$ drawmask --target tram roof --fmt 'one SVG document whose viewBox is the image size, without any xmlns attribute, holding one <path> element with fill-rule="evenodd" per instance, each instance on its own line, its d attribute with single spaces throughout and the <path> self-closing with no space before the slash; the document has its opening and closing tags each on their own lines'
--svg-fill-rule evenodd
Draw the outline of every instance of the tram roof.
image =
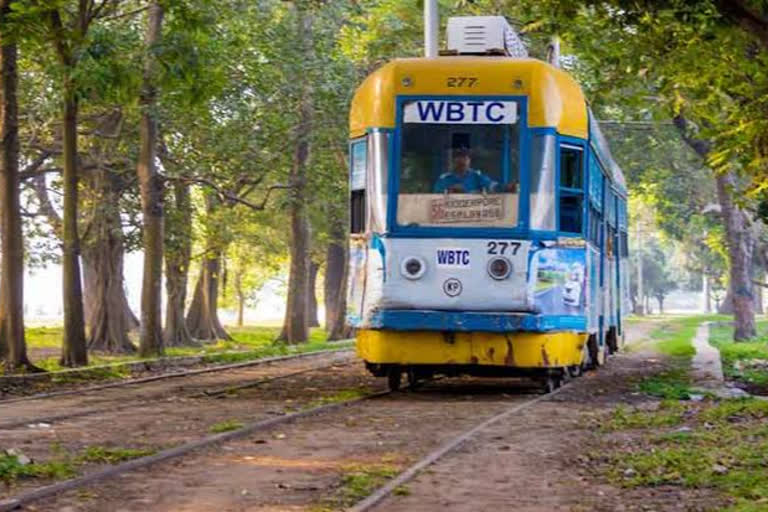
<svg viewBox="0 0 768 512">
<path fill-rule="evenodd" d="M 368 128 L 395 128 L 395 99 L 396 95 L 430 95 L 453 96 L 482 95 L 519 95 L 528 97 L 528 125 L 532 127 L 555 127 L 560 134 L 587 139 L 588 133 L 588 118 L 586 102 L 579 85 L 569 74 L 540 60 L 486 56 L 446 56 L 437 58 L 413 58 L 393 60 L 369 75 L 356 92 L 350 109 L 350 131 L 352 137 L 363 136 Z M 477 82 L 471 87 L 447 87 L 448 78 L 457 76 L 477 77 Z"/>
</svg>

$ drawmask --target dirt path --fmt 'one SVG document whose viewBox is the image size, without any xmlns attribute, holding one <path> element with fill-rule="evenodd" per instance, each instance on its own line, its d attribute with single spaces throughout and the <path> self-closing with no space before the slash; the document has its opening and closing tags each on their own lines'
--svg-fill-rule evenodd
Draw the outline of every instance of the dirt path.
<svg viewBox="0 0 768 512">
<path fill-rule="evenodd" d="M 593 474 L 590 457 L 597 457 L 604 446 L 601 436 L 589 422 L 589 418 L 623 404 L 642 405 L 649 400 L 634 390 L 634 384 L 642 377 L 662 371 L 668 367 L 658 355 L 645 349 L 643 339 L 653 328 L 653 323 L 635 323 L 630 326 L 627 342 L 635 349 L 612 357 L 608 366 L 575 381 L 555 397 L 524 410 L 519 416 L 492 427 L 431 467 L 409 484 L 405 495 L 389 497 L 375 509 L 390 512 L 442 511 L 447 512 L 510 510 L 532 512 L 567 511 L 687 511 L 716 510 L 720 501 L 709 492 L 686 490 L 677 487 L 630 490 L 611 486 Z"/>
</svg>

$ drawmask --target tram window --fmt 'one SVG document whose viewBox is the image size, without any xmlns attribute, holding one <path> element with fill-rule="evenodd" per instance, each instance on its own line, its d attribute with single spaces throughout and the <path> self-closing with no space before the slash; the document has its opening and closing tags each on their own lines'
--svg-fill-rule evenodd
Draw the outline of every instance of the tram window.
<svg viewBox="0 0 768 512">
<path fill-rule="evenodd" d="M 530 183 L 531 188 L 530 199 L 530 228 L 552 231 L 556 229 L 555 216 L 555 139 L 552 134 L 534 135 L 532 142 L 531 153 Z"/>
<path fill-rule="evenodd" d="M 563 232 L 581 234 L 582 230 L 582 210 L 584 192 L 582 188 L 583 184 L 583 150 L 577 147 L 562 145 L 560 149 L 560 175 L 559 230 Z"/>
<path fill-rule="evenodd" d="M 599 212 L 594 206 L 590 205 L 589 239 L 595 246 L 600 247 L 600 229 L 602 222 L 602 217 Z"/>
<path fill-rule="evenodd" d="M 628 236 L 627 232 L 623 231 L 620 234 L 620 258 L 628 258 L 629 254 L 628 249 Z"/>
<path fill-rule="evenodd" d="M 567 146 L 561 146 L 560 151 L 560 186 L 573 189 L 582 189 L 582 162 L 583 152 L 581 149 Z"/>
<path fill-rule="evenodd" d="M 426 122 L 422 119 L 414 119 L 408 109 L 415 104 L 419 107 L 418 112 L 436 117 L 447 107 L 443 103 L 409 102 L 404 106 L 404 121 L 401 128 L 399 189 L 397 212 L 397 224 L 406 226 L 447 225 L 454 227 L 483 226 L 516 227 L 518 219 L 519 147 L 520 133 L 517 117 L 507 117 L 505 121 L 468 124 L 440 118 L 439 122 Z M 474 112 L 470 107 L 482 112 L 482 101 L 466 103 L 463 115 Z M 491 112 L 494 120 L 501 111 L 501 103 L 497 102 Z M 506 113 L 515 113 L 514 102 L 508 102 Z M 461 102 L 453 102 L 451 107 L 461 109 Z"/>
<path fill-rule="evenodd" d="M 365 233 L 365 216 L 366 212 L 365 201 L 365 190 L 355 190 L 351 192 L 350 205 L 350 229 L 351 233 Z"/>
<path fill-rule="evenodd" d="M 577 195 L 567 195 L 561 191 L 560 206 L 560 231 L 570 233 L 582 233 L 582 197 Z"/>
<path fill-rule="evenodd" d="M 609 225 L 607 227 L 605 249 L 605 253 L 607 257 L 614 257 L 614 251 L 615 237 L 616 233 L 614 228 Z"/>
</svg>

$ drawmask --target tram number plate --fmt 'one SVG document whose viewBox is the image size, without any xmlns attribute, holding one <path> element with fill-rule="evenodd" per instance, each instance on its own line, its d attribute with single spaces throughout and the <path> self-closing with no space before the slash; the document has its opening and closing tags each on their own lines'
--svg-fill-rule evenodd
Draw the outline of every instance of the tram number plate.
<svg viewBox="0 0 768 512">
<path fill-rule="evenodd" d="M 516 255 L 521 245 L 521 242 L 493 241 L 489 241 L 487 245 L 487 254 L 496 255 Z"/>
</svg>

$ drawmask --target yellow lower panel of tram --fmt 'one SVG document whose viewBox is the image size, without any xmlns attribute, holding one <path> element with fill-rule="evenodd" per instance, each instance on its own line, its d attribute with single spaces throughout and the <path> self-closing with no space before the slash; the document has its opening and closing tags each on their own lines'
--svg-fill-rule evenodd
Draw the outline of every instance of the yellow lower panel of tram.
<svg viewBox="0 0 768 512">
<path fill-rule="evenodd" d="M 357 335 L 357 353 L 364 360 L 371 363 L 410 364 L 472 364 L 535 368 L 561 367 L 581 364 L 588 334 L 571 332 L 531 333 L 489 333 L 485 332 L 455 333 L 445 333 L 434 331 L 410 331 L 360 330 Z"/>
</svg>

